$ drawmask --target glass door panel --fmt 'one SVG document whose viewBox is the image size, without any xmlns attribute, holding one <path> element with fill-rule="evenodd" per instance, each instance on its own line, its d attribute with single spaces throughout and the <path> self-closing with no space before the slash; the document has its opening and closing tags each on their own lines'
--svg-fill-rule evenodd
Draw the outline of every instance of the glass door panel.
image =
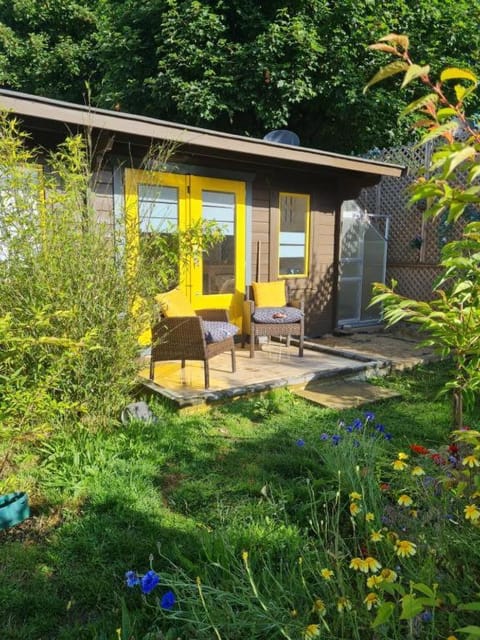
<svg viewBox="0 0 480 640">
<path fill-rule="evenodd" d="M 203 255 L 202 260 L 191 265 L 192 303 L 195 308 L 224 308 L 229 310 L 231 321 L 241 325 L 242 309 L 245 287 L 245 184 L 241 182 L 191 176 L 191 217 L 192 223 L 200 220 L 214 222 L 220 226 L 224 235 L 222 241 Z"/>
</svg>

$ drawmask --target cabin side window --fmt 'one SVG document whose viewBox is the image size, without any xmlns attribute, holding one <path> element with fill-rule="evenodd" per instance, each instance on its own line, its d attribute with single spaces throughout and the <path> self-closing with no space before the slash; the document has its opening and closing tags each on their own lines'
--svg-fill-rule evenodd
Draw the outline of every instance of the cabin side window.
<svg viewBox="0 0 480 640">
<path fill-rule="evenodd" d="M 308 275 L 308 249 L 310 214 L 310 197 L 305 194 L 279 193 L 279 214 L 280 218 L 279 231 L 279 260 L 278 271 L 280 277 L 291 277 L 300 276 L 304 277 Z"/>
</svg>

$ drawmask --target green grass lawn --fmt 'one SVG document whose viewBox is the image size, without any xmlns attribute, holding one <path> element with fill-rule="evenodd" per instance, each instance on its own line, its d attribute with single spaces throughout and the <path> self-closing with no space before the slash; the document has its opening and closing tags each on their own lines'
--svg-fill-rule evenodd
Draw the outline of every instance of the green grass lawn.
<svg viewBox="0 0 480 640">
<path fill-rule="evenodd" d="M 347 424 L 370 409 L 392 438 L 381 444 L 387 457 L 415 442 L 432 448 L 446 441 L 451 420 L 449 400 L 436 398 L 445 376 L 443 365 L 434 365 L 378 382 L 400 390 L 403 398 L 385 401 L 358 411 L 334 412 L 303 401 L 285 390 L 224 404 L 206 414 L 181 415 L 158 403 L 152 406 L 159 418 L 157 424 L 133 423 L 93 432 L 76 425 L 51 437 L 39 447 L 25 446 L 4 467 L 3 490 L 27 489 L 31 498 L 33 517 L 20 526 L 0 533 L 0 589 L 2 640 L 116 639 L 121 622 L 121 601 L 124 597 L 135 621 L 138 639 L 148 630 L 152 616 L 141 607 L 139 598 L 123 585 L 126 570 L 145 572 L 149 567 L 149 555 L 160 573 L 170 571 L 166 558 L 193 577 L 202 574 L 207 554 L 215 555 L 215 546 L 228 539 L 229 552 L 280 553 L 290 545 L 295 555 L 299 537 L 311 518 L 310 487 L 335 493 L 338 480 L 335 472 L 337 449 L 331 447 L 331 461 L 320 463 L 321 434 L 337 434 L 339 419 Z M 204 542 L 211 533 L 211 547 Z"/>
</svg>

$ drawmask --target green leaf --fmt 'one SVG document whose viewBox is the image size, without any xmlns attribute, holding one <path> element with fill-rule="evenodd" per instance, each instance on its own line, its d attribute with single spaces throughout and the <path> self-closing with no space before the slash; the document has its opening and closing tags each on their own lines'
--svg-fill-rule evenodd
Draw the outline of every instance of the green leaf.
<svg viewBox="0 0 480 640">
<path fill-rule="evenodd" d="M 408 620 L 422 613 L 424 607 L 422 603 L 417 599 L 415 595 L 407 594 L 401 599 L 402 605 L 402 609 L 400 619 L 404 620 Z"/>
<path fill-rule="evenodd" d="M 455 169 L 457 167 L 461 164 L 467 160 L 475 157 L 476 153 L 474 148 L 466 145 L 463 149 L 450 155 L 445 164 L 444 169 L 442 176 L 443 179 L 447 179 Z"/>
<path fill-rule="evenodd" d="M 412 585 L 412 588 L 432 598 L 436 597 L 435 596 L 435 593 L 431 588 L 426 585 L 422 583 L 416 583 Z"/>
<path fill-rule="evenodd" d="M 469 611 L 480 611 L 480 602 L 470 602 L 472 603 L 467 603 L 459 605 L 458 609 Z"/>
<path fill-rule="evenodd" d="M 443 120 L 450 117 L 455 117 L 457 113 L 454 108 L 448 107 L 444 107 L 446 108 L 439 109 L 437 112 L 437 117 L 439 121 Z"/>
<path fill-rule="evenodd" d="M 415 111 L 421 110 L 421 109 L 429 104 L 437 105 L 438 101 L 438 95 L 434 93 L 430 93 L 425 95 L 409 104 L 406 108 L 401 111 L 400 117 L 404 116 Z"/>
<path fill-rule="evenodd" d="M 394 609 L 394 604 L 391 602 L 385 602 L 380 605 L 377 611 L 377 614 L 371 625 L 373 629 L 383 624 L 390 618 L 393 613 Z"/>
<path fill-rule="evenodd" d="M 402 83 L 401 88 L 403 88 L 409 84 L 413 80 L 419 77 L 428 75 L 430 69 L 430 65 L 420 66 L 415 64 L 411 64 L 405 74 L 404 79 Z"/>
<path fill-rule="evenodd" d="M 380 69 L 374 76 L 367 84 L 363 90 L 364 95 L 368 89 L 373 85 L 382 81 L 387 78 L 407 70 L 409 66 L 405 61 L 397 60 Z"/>
<path fill-rule="evenodd" d="M 447 81 L 453 79 L 462 79 L 469 80 L 478 85 L 478 80 L 475 74 L 471 71 L 466 69 L 462 69 L 454 67 L 451 67 L 446 69 L 441 72 L 440 77 L 441 82 Z"/>
<path fill-rule="evenodd" d="M 475 637 L 480 637 L 480 627 L 478 626 L 471 625 L 458 629 L 456 629 L 456 632 L 469 634 Z"/>
</svg>

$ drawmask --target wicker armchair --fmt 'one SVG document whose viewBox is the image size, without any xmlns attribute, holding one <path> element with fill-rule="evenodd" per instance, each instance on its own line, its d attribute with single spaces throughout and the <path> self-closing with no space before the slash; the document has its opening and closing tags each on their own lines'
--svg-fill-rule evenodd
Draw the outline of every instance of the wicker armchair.
<svg viewBox="0 0 480 640">
<path fill-rule="evenodd" d="M 228 322 L 227 312 L 223 310 L 198 310 L 195 316 L 161 317 L 152 328 L 152 340 L 150 370 L 150 379 L 154 379 L 155 362 L 161 361 L 180 360 L 183 369 L 187 360 L 194 360 L 203 361 L 204 369 L 205 389 L 209 388 L 210 381 L 209 372 L 209 359 L 230 349 L 231 353 L 232 372 L 236 371 L 235 351 L 233 335 L 219 341 L 208 343 L 206 337 L 202 320 L 224 322 Z"/>
<path fill-rule="evenodd" d="M 299 337 L 299 357 L 303 357 L 304 343 L 304 308 L 303 301 L 296 303 L 288 300 L 287 289 L 283 281 L 268 283 L 253 283 L 252 287 L 247 288 L 247 298 L 244 303 L 242 349 L 246 343 L 246 335 L 250 335 L 250 357 L 253 358 L 255 353 L 255 344 L 257 336 L 280 337 L 286 337 L 288 347 L 291 335 Z M 272 290 L 272 295 L 263 296 L 269 286 Z M 262 299 L 259 292 L 260 286 L 262 290 Z M 257 305 L 257 296 L 260 303 Z"/>
</svg>

